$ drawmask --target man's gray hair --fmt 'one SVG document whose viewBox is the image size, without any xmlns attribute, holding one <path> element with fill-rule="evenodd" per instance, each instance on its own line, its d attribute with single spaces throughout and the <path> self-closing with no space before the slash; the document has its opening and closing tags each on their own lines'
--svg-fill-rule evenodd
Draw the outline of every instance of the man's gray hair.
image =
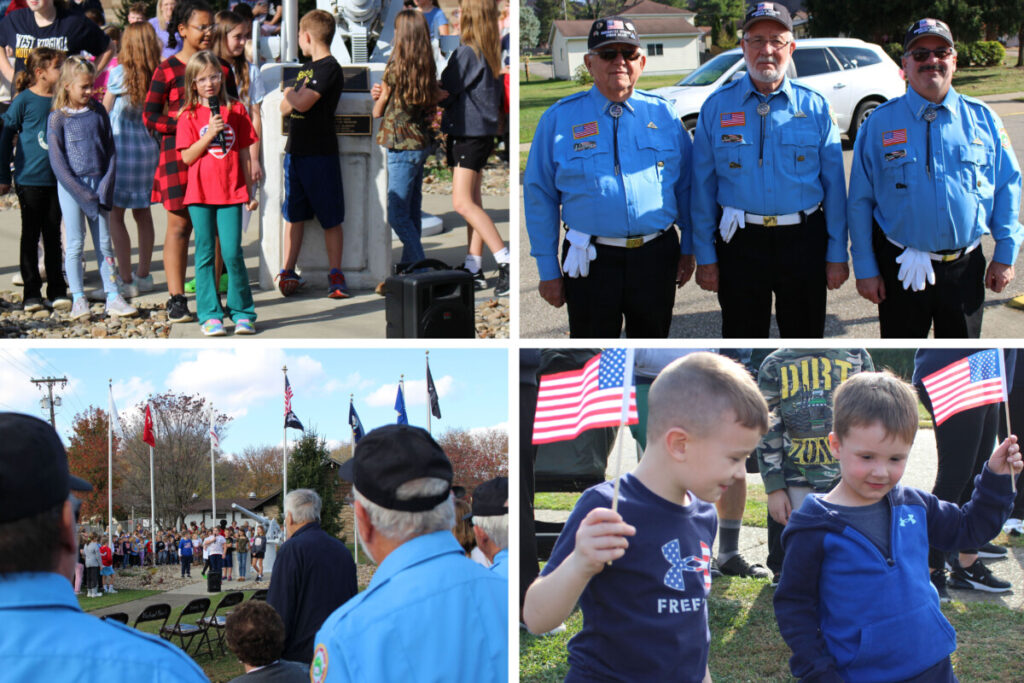
<svg viewBox="0 0 1024 683">
<path fill-rule="evenodd" d="M 293 524 L 305 524 L 311 522 L 319 522 L 322 503 L 321 499 L 315 491 L 310 489 L 297 489 L 288 493 L 285 498 L 285 511 L 291 513 Z"/>
<path fill-rule="evenodd" d="M 472 523 L 486 533 L 493 543 L 497 546 L 499 550 L 505 550 L 508 546 L 508 527 L 509 517 L 507 513 L 502 515 L 484 516 L 472 516 Z"/>
<path fill-rule="evenodd" d="M 387 509 L 369 500 L 353 486 L 354 497 L 366 511 L 375 529 L 389 539 L 402 543 L 416 537 L 443 530 L 451 530 L 455 524 L 454 499 L 450 496 L 430 510 L 419 512 L 410 512 Z M 417 498 L 435 496 L 444 492 L 450 488 L 450 483 L 443 479 L 426 477 L 411 480 L 399 486 L 395 493 L 397 500 L 409 500 Z"/>
</svg>

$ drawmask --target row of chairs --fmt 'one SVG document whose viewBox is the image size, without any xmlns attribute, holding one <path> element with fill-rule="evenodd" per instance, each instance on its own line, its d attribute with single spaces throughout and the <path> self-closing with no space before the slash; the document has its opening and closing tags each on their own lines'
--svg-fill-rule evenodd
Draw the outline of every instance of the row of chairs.
<svg viewBox="0 0 1024 683">
<path fill-rule="evenodd" d="M 242 591 L 234 591 L 225 594 L 212 613 L 207 617 L 211 602 L 205 597 L 192 600 L 185 606 L 172 626 L 167 625 L 172 610 L 169 604 L 162 603 L 151 605 L 142 610 L 135 620 L 133 627 L 137 628 L 142 623 L 160 621 L 159 636 L 172 642 L 174 637 L 178 637 L 181 648 L 188 654 L 194 639 L 199 638 L 194 653 L 197 657 L 205 645 L 206 651 L 212 659 L 214 655 L 210 634 L 212 628 L 216 636 L 216 643 L 222 655 L 226 653 L 223 634 L 226 626 L 227 612 L 219 612 L 240 604 L 245 597 Z M 125 613 L 121 612 L 106 615 L 101 619 L 118 621 L 127 625 L 130 617 Z M 266 601 L 267 589 L 259 589 L 249 599 Z M 200 615 L 194 619 L 189 617 Z"/>
</svg>

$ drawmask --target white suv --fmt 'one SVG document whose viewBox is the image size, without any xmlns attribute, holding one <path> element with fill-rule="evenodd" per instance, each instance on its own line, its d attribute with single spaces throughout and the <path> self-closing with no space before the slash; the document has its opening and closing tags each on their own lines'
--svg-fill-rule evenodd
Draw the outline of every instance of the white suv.
<svg viewBox="0 0 1024 683">
<path fill-rule="evenodd" d="M 827 97 L 835 113 L 839 129 L 853 141 L 860 126 L 878 104 L 905 93 L 906 85 L 900 68 L 878 45 L 850 38 L 797 39 L 788 75 L 816 89 Z M 687 130 L 693 132 L 700 108 L 709 95 L 722 85 L 743 77 L 747 71 L 740 48 L 720 53 L 673 86 L 660 88 L 653 91 L 672 101 Z"/>
</svg>

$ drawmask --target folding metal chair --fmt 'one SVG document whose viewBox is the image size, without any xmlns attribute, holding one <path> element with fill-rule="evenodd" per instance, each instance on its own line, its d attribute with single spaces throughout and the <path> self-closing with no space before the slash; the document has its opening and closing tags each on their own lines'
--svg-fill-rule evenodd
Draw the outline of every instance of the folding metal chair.
<svg viewBox="0 0 1024 683">
<path fill-rule="evenodd" d="M 254 592 L 250 598 L 250 600 L 255 600 L 266 601 L 268 592 L 268 589 L 259 589 Z"/>
<path fill-rule="evenodd" d="M 167 604 L 160 603 L 148 606 L 138 615 L 132 627 L 137 629 L 141 623 L 156 621 L 162 621 L 159 631 L 162 632 L 171 613 L 171 607 Z"/>
<path fill-rule="evenodd" d="M 201 636 L 206 630 L 205 624 L 201 623 L 210 605 L 210 599 L 205 597 L 195 599 L 189 602 L 178 616 L 175 624 L 171 627 L 164 626 L 160 630 L 160 636 L 173 642 L 173 637 L 178 636 L 183 650 L 188 654 L 188 648 L 196 636 Z M 195 623 L 182 623 L 182 618 L 196 614 L 200 614 Z"/>
<path fill-rule="evenodd" d="M 212 648 L 209 635 L 210 629 L 214 629 L 216 633 L 219 647 L 222 655 L 226 653 L 224 642 L 224 630 L 226 626 L 226 620 L 227 614 L 217 615 L 220 610 L 238 605 L 244 600 L 244 594 L 240 591 L 236 591 L 225 594 L 211 615 L 200 620 L 207 629 L 203 636 L 203 642 L 205 642 L 212 658 L 213 657 Z M 202 647 L 202 641 L 197 649 Z"/>
<path fill-rule="evenodd" d="M 101 617 L 102 620 L 108 620 L 117 621 L 123 624 L 127 625 L 129 620 L 129 615 L 126 613 L 120 612 L 118 613 L 112 613 Z"/>
</svg>

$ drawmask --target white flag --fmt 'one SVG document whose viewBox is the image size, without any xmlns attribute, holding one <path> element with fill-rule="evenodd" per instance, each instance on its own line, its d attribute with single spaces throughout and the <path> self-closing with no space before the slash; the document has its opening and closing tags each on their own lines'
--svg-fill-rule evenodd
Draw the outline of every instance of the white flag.
<svg viewBox="0 0 1024 683">
<path fill-rule="evenodd" d="M 209 434 L 213 447 L 219 450 L 220 449 L 219 436 L 219 427 L 216 423 L 216 418 L 213 406 L 211 404 L 210 415 L 210 425 Z"/>
<path fill-rule="evenodd" d="M 119 419 L 119 415 L 115 405 L 114 399 L 112 391 L 112 387 L 109 387 L 109 418 L 113 431 L 120 439 L 124 440 L 125 436 Z"/>
</svg>

